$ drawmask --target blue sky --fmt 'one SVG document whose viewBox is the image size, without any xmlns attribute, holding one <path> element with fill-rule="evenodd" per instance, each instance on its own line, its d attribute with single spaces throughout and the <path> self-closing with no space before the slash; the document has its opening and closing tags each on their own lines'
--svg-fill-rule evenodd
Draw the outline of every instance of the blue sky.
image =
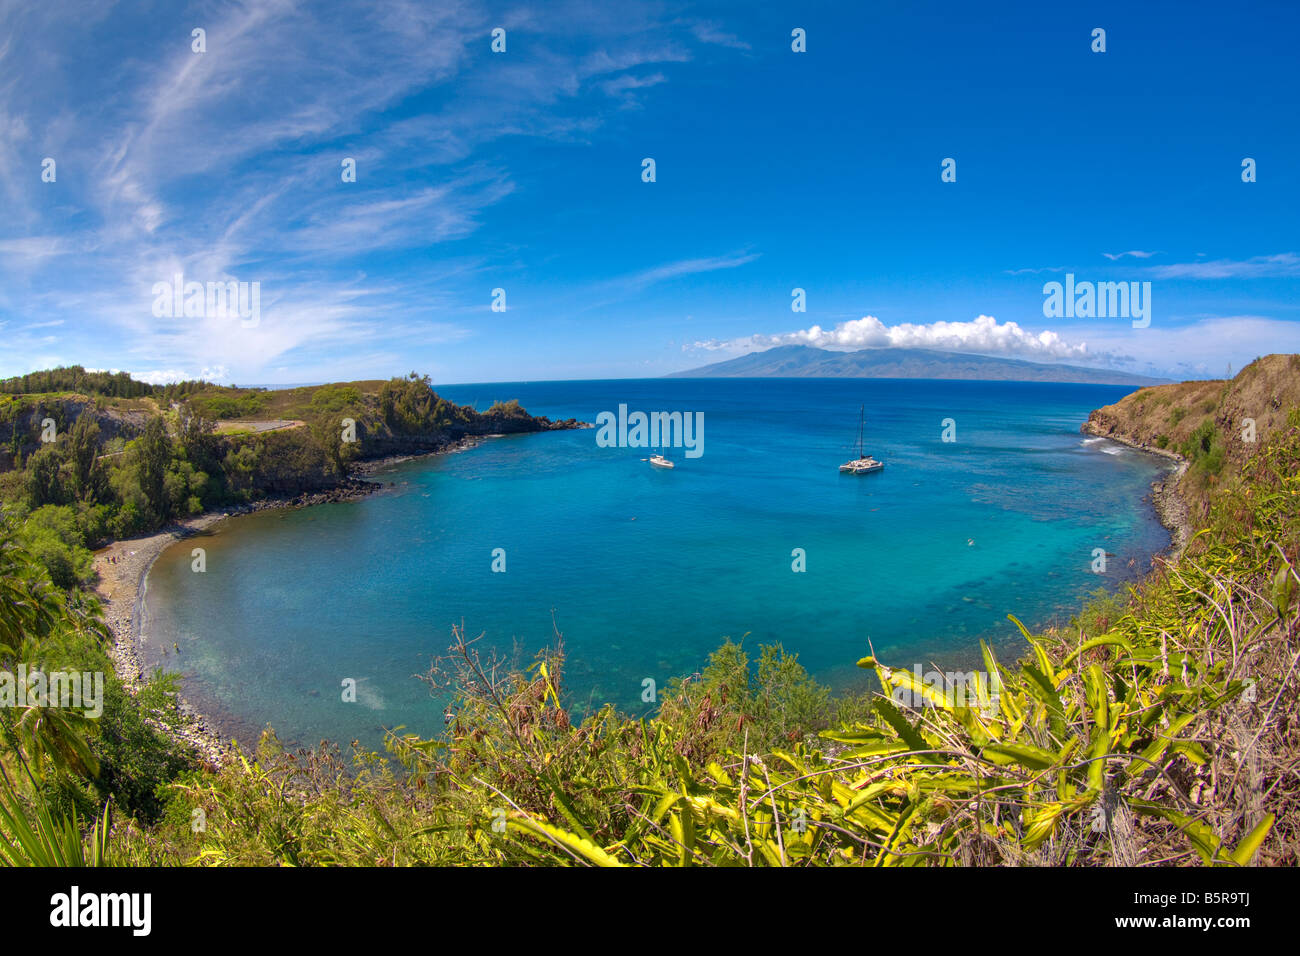
<svg viewBox="0 0 1300 956">
<path fill-rule="evenodd" d="M 654 376 L 789 341 L 838 347 L 924 345 L 1181 377 L 1220 376 L 1265 352 L 1300 351 L 1300 91 L 1295 63 L 1300 13 L 1298 4 L 1102 3 L 534 3 L 31 3 L 0 0 L 0 376 L 63 363 L 127 370 L 155 381 L 200 375 L 240 383 L 313 382 L 428 371 L 439 382 Z M 1043 284 L 1070 273 L 1080 282 L 1151 282 L 1151 326 L 1137 329 L 1125 318 L 1045 318 Z M 259 283 L 260 319 L 254 327 L 228 315 L 155 316 L 153 286 L 180 273 L 189 281 Z M 956 159 L 957 182 L 941 183 L 940 162 Z M 506 53 L 490 51 L 494 27 L 506 29 Z M 791 51 L 793 28 L 806 30 L 807 53 Z M 1243 158 L 1257 161 L 1257 182 L 1242 183 Z M 806 289 L 807 312 L 791 311 L 793 288 Z M 341 161 L 356 159 L 357 182 L 342 182 Z M 656 182 L 642 182 L 643 158 L 656 160 Z M 192 29 L 206 30 L 206 53 L 193 52 Z M 1106 29 L 1106 53 L 1091 51 L 1096 27 Z M 491 310 L 494 288 L 505 289 L 506 311 Z M 41 181 L 44 159 L 55 159 L 55 182 Z"/>
</svg>

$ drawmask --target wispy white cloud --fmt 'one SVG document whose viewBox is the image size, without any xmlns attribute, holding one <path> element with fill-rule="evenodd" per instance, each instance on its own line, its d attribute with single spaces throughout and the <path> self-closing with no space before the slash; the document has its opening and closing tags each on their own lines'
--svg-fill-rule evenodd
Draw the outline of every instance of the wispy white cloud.
<svg viewBox="0 0 1300 956">
<path fill-rule="evenodd" d="M 1046 272 L 1049 273 L 1057 273 L 1065 271 L 1065 267 L 1040 267 L 1036 268 L 1030 267 L 1026 267 L 1012 270 L 1004 270 L 1004 274 L 1011 275 L 1038 274 Z"/>
<path fill-rule="evenodd" d="M 1157 278 L 1221 279 L 1238 278 L 1293 277 L 1300 276 L 1300 255 L 1290 252 L 1271 255 L 1258 256 L 1243 260 L 1223 259 L 1162 265 L 1150 267 L 1151 274 Z"/>
<path fill-rule="evenodd" d="M 689 275 L 727 269 L 733 269 L 747 264 L 759 258 L 759 253 L 699 258 L 679 260 L 638 272 L 613 281 L 617 284 L 633 289 L 643 289 L 651 285 Z"/>
<path fill-rule="evenodd" d="M 31 236 L 22 238 L 0 239 L 0 254 L 13 260 L 18 264 L 26 265 L 41 262 L 52 257 L 68 254 L 74 249 L 66 239 L 56 236 Z"/>
<path fill-rule="evenodd" d="M 608 96 L 621 99 L 625 106 L 633 106 L 640 105 L 640 100 L 636 94 L 640 91 L 666 82 L 667 78 L 661 71 L 642 76 L 630 75 L 622 75 L 601 83 L 601 87 Z"/>
<path fill-rule="evenodd" d="M 723 29 L 716 21 L 695 21 L 690 28 L 694 36 L 702 42 L 742 50 L 751 50 L 751 45 L 733 34 Z"/>
<path fill-rule="evenodd" d="M 0 1 L 0 315 L 15 319 L 2 362 L 15 371 L 50 359 L 106 361 L 157 375 L 217 368 L 245 380 L 308 361 L 317 370 L 347 355 L 355 364 L 381 360 L 405 364 L 408 347 L 468 338 L 467 309 L 446 284 L 473 279 L 483 252 L 432 253 L 433 247 L 462 241 L 480 229 L 485 214 L 517 190 L 513 172 L 487 148 L 508 136 L 584 142 L 607 119 L 671 79 L 667 67 L 691 60 L 695 33 L 653 3 L 622 3 L 616 12 L 576 3 L 495 13 L 475 0 L 430 5 L 407 0 L 326 10 L 285 0 L 253 4 L 213 2 L 170 12 L 162 28 L 126 7 L 68 0 L 58 11 Z M 263 321 L 253 330 L 214 320 L 158 320 L 151 314 L 151 286 L 178 273 L 199 281 L 259 281 L 263 292 Z M 43 185 L 29 160 L 48 151 L 59 160 L 59 182 Z M 711 267 L 706 261 L 631 278 L 640 286 Z M 382 274 L 398 250 L 421 252 L 399 281 Z M 512 53 L 498 58 L 487 50 L 491 27 L 508 28 Z M 358 182 L 341 183 L 339 162 L 346 155 L 358 160 Z M 206 29 L 207 53 L 191 51 L 189 29 Z M 94 73 L 94 84 L 67 83 L 75 68 Z M 54 336 L 36 331 L 67 316 L 71 321 Z"/>
<path fill-rule="evenodd" d="M 498 202 L 513 191 L 514 185 L 503 175 L 482 171 L 433 186 L 408 190 L 391 189 L 376 198 L 344 203 L 320 202 L 305 215 L 294 218 L 281 237 L 281 247 L 285 253 L 309 252 L 315 255 L 355 256 L 364 251 L 422 246 L 467 236 L 478 228 L 478 217 L 483 209 Z"/>
<path fill-rule="evenodd" d="M 1126 252 L 1114 253 L 1102 253 L 1103 256 L 1113 261 L 1127 257 L 1131 257 L 1139 259 L 1147 259 L 1159 253 L 1154 252 L 1137 250 L 1131 250 Z"/>
</svg>

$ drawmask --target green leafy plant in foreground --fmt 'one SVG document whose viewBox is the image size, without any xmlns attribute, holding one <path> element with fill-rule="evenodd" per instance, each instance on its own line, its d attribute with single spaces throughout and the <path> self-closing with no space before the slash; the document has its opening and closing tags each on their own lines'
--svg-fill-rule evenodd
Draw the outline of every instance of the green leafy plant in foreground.
<svg viewBox="0 0 1300 956">
<path fill-rule="evenodd" d="M 16 867 L 81 867 L 114 865 L 110 847 L 111 817 L 107 805 L 86 836 L 76 812 L 56 818 L 49 806 L 43 801 L 35 801 L 29 812 L 5 777 L 0 783 L 0 865 Z"/>
<path fill-rule="evenodd" d="M 1128 610 L 1096 636 L 1032 635 L 1016 621 L 1032 652 L 1017 668 L 1004 668 L 982 644 L 986 675 L 971 706 L 958 706 L 902 669 L 891 669 L 870 656 L 860 661 L 882 684 L 870 718 L 822 733 L 821 740 L 756 754 L 745 749 L 691 766 L 679 752 L 684 728 L 656 721 L 641 725 L 645 743 L 623 792 L 628 809 L 613 841 L 594 840 L 586 820 L 514 804 L 508 825 L 559 858 L 595 865 L 808 863 L 891 865 L 998 863 L 1179 862 L 1191 854 L 1207 865 L 1247 865 L 1275 827 L 1276 814 L 1261 810 L 1257 794 L 1267 777 L 1287 816 L 1286 846 L 1293 846 L 1295 800 L 1292 714 L 1276 707 L 1289 693 L 1295 659 L 1296 538 L 1300 528 L 1300 431 L 1294 428 L 1255 463 L 1253 479 L 1231 492 L 1195 549 L 1131 596 Z M 898 707 L 891 698 L 900 687 L 924 703 L 918 708 Z M 1222 792 L 1207 800 L 1212 779 Z"/>
<path fill-rule="evenodd" d="M 1180 557 L 1122 596 L 1098 599 L 1069 627 L 1034 635 L 1010 618 L 1028 644 L 1025 659 L 1007 666 L 982 645 L 983 671 L 966 700 L 917 681 L 913 672 L 867 656 L 858 663 L 880 685 L 875 692 L 831 701 L 790 655 L 769 647 L 759 654 L 757 679 L 741 644 L 724 644 L 701 674 L 673 683 L 655 715 L 635 720 L 606 705 L 575 721 L 564 703 L 562 643 L 527 666 L 480 655 L 458 629 L 451 653 L 428 674 L 431 684 L 456 691 L 443 737 L 431 740 L 394 730 L 387 745 L 402 770 L 357 747 L 350 766 L 332 749 L 286 751 L 268 734 L 256 753 L 214 772 L 190 770 L 174 780 L 161 822 L 118 820 L 105 844 L 108 820 L 81 835 L 82 817 L 58 815 L 36 799 L 4 801 L 0 862 L 77 857 L 103 860 L 107 849 L 121 862 L 214 865 L 399 865 L 416 864 L 840 866 L 1204 864 L 1296 863 L 1300 837 L 1300 731 L 1294 714 L 1300 538 L 1300 419 L 1250 459 L 1240 477 L 1217 485 L 1208 521 Z M 7 644 L 60 613 L 38 587 L 19 618 L 0 607 L 0 642 Z"/>
</svg>

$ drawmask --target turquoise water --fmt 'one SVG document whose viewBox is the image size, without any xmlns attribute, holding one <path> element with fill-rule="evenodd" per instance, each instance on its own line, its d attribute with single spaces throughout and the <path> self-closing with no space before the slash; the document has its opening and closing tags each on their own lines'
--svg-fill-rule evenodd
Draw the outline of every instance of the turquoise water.
<svg viewBox="0 0 1300 956">
<path fill-rule="evenodd" d="M 1148 456 L 1077 432 L 1090 410 L 1119 399 L 1124 388 L 1054 384 L 857 380 L 648 380 L 441 387 L 447 398 L 484 408 L 496 399 L 518 398 L 532 413 L 591 420 L 625 402 L 631 410 L 704 412 L 704 455 L 693 460 L 673 449 L 674 471 L 651 469 L 645 448 L 598 448 L 595 429 L 497 438 L 462 453 L 403 463 L 376 476 L 396 487 L 366 500 L 236 518 L 164 552 L 147 578 L 143 648 L 147 661 L 183 672 L 187 697 L 226 731 L 247 742 L 268 723 L 293 744 L 357 740 L 377 746 L 385 726 L 432 734 L 442 730 L 442 705 L 415 676 L 447 648 L 453 623 L 526 661 L 560 629 L 568 652 L 567 687 L 578 709 L 607 700 L 643 714 L 642 685 L 698 670 L 724 637 L 785 645 L 819 678 L 841 689 L 867 685 L 868 675 L 852 666 L 869 648 L 895 666 L 971 664 L 983 636 L 1012 657 L 1023 648 L 1008 611 L 1034 626 L 1068 618 L 1086 593 L 1140 576 L 1170 541 L 1150 505 L 1150 485 L 1164 465 Z M 867 450 L 888 463 L 879 474 L 853 478 L 836 469 L 855 454 L 859 407 L 867 405 Z M 190 550 L 205 547 L 207 572 L 192 573 Z M 1109 551 L 1107 574 L 1092 573 L 1092 551 Z M 357 680 L 357 703 L 340 699 L 344 678 Z M 791 571 L 795 548 L 806 552 L 806 573 Z M 955 420 L 956 442 L 940 441 L 946 418 Z M 491 571 L 497 548 L 505 549 L 506 572 Z"/>
</svg>

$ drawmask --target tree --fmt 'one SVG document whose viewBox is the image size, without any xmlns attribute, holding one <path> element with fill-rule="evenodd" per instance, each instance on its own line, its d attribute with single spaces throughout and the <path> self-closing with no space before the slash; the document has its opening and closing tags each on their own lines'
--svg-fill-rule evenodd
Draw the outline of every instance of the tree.
<svg viewBox="0 0 1300 956">
<path fill-rule="evenodd" d="M 48 504 L 62 504 L 64 496 L 62 479 L 60 474 L 63 458 L 57 446 L 47 444 L 42 447 L 29 458 L 27 473 L 27 494 L 29 506 L 34 510 Z"/>
<path fill-rule="evenodd" d="M 172 443 L 163 417 L 158 416 L 150 418 L 137 445 L 137 461 L 140 487 L 151 509 L 160 521 L 165 521 L 171 517 L 171 504 L 165 486 L 166 475 L 172 456 Z"/>
<path fill-rule="evenodd" d="M 394 378 L 382 384 L 379 395 L 380 410 L 385 422 L 395 433 L 421 434 L 432 430 L 434 426 L 435 408 L 439 400 L 432 388 L 430 377 L 411 372 L 405 379 Z"/>
<path fill-rule="evenodd" d="M 69 434 L 67 455 L 71 468 L 72 492 L 79 500 L 92 502 L 97 501 L 103 489 L 104 477 L 103 470 L 98 461 L 100 427 L 87 411 L 82 412 Z"/>
<path fill-rule="evenodd" d="M 219 470 L 221 459 L 220 439 L 215 435 L 215 423 L 196 414 L 182 415 L 178 432 L 178 441 L 184 455 L 198 470 L 210 473 Z"/>
</svg>

